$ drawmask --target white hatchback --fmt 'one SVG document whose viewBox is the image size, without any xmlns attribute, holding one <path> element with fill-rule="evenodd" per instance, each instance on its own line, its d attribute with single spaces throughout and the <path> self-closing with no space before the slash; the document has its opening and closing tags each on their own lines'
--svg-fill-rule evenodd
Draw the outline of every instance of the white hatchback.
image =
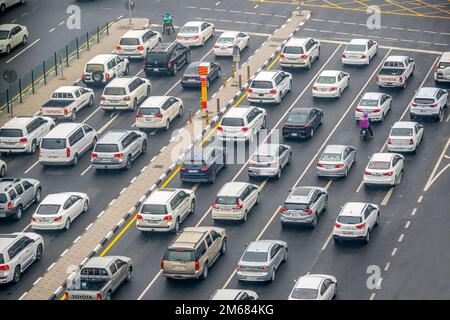
<svg viewBox="0 0 450 320">
<path fill-rule="evenodd" d="M 233 56 L 233 47 L 236 43 L 239 48 L 239 53 L 247 47 L 249 42 L 249 36 L 247 33 L 234 31 L 230 31 L 228 32 L 224 32 L 218 39 L 215 44 L 213 48 L 214 55 L 219 56 Z"/>
<path fill-rule="evenodd" d="M 404 163 L 404 158 L 401 154 L 393 153 L 374 153 L 365 169 L 364 174 L 363 180 L 364 186 L 375 185 L 384 185 L 393 186 L 397 184 L 399 180 L 399 178 L 403 171 Z"/>
<path fill-rule="evenodd" d="M 202 21 L 192 21 L 186 23 L 180 30 L 176 37 L 177 41 L 187 46 L 204 46 L 207 40 L 214 37 L 215 33 L 215 26 L 210 23 Z"/>
<path fill-rule="evenodd" d="M 419 145 L 423 138 L 424 130 L 424 126 L 416 122 L 404 121 L 400 121 L 395 123 L 392 127 L 388 140 L 387 147 L 388 151 L 393 152 L 413 152 L 415 153 Z"/>
<path fill-rule="evenodd" d="M 165 130 L 169 130 L 171 122 L 177 117 L 181 117 L 183 110 L 183 102 L 181 99 L 171 96 L 151 96 L 146 99 L 137 110 L 135 123 L 136 127 L 142 130 L 151 129 L 164 128 Z"/>
<path fill-rule="evenodd" d="M 342 55 L 342 63 L 345 64 L 356 65 L 369 64 L 371 59 L 378 53 L 378 43 L 372 40 L 366 39 L 352 39 L 345 49 Z"/>
<path fill-rule="evenodd" d="M 32 217 L 31 226 L 32 229 L 45 230 L 69 230 L 72 222 L 81 214 L 88 210 L 89 202 L 89 198 L 85 193 L 75 192 L 64 192 L 62 193 L 50 194 L 43 199 L 36 210 Z"/>
<path fill-rule="evenodd" d="M 392 101 L 392 96 L 383 93 L 375 92 L 366 92 L 361 98 L 355 110 L 355 119 L 358 120 L 363 116 L 363 113 L 367 113 L 369 118 L 374 121 L 383 121 L 386 114 L 391 109 Z"/>
<path fill-rule="evenodd" d="M 342 71 L 332 70 L 323 70 L 320 74 L 316 80 L 312 88 L 312 96 L 315 97 L 329 98 L 334 97 L 340 98 L 342 93 L 349 85 L 350 78 L 350 74 Z"/>
</svg>

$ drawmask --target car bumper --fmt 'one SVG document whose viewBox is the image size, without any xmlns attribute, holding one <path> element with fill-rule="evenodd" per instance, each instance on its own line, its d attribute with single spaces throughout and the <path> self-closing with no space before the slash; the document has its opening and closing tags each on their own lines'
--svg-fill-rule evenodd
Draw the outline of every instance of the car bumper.
<svg viewBox="0 0 450 320">
<path fill-rule="evenodd" d="M 181 181 L 186 182 L 209 182 L 211 179 L 211 175 L 192 176 L 189 175 L 180 175 L 180 177 Z"/>
<path fill-rule="evenodd" d="M 235 142 L 244 141 L 242 142 L 249 141 L 250 139 L 250 135 L 242 135 L 236 136 L 238 135 L 224 134 L 220 134 L 216 137 L 221 141 L 237 141 Z"/>
<path fill-rule="evenodd" d="M 165 126 L 165 122 L 161 121 L 155 122 L 137 122 L 136 120 L 136 128 L 141 129 L 153 129 L 164 128 Z"/>
<path fill-rule="evenodd" d="M 387 150 L 390 152 L 411 152 L 415 150 L 416 148 L 416 146 L 414 145 L 392 145 L 388 144 L 387 146 Z"/>
<path fill-rule="evenodd" d="M 291 216 L 281 215 L 280 220 L 282 223 L 289 224 L 308 224 L 312 223 L 314 219 L 314 215 L 300 216 Z"/>
<path fill-rule="evenodd" d="M 21 153 L 26 152 L 30 149 L 27 145 L 26 147 L 0 147 L 0 152 L 7 153 Z"/>
<path fill-rule="evenodd" d="M 381 121 L 383 115 L 381 111 L 379 112 L 372 112 L 368 113 L 368 116 L 370 120 L 377 121 Z M 363 115 L 363 113 L 361 112 L 356 111 L 355 114 L 355 120 L 359 120 Z"/>
<path fill-rule="evenodd" d="M 13 271 L 4 271 L 0 272 L 0 283 L 4 284 L 7 283 L 11 282 L 13 279 Z"/>
<path fill-rule="evenodd" d="M 174 230 L 175 222 L 166 223 L 162 224 L 152 224 L 140 221 L 136 221 L 136 227 L 139 231 L 146 232 L 166 232 Z"/>
<path fill-rule="evenodd" d="M 65 225 L 63 222 L 59 223 L 40 223 L 32 222 L 30 225 L 31 228 L 35 230 L 60 230 L 64 229 Z"/>
<path fill-rule="evenodd" d="M 338 177 L 345 176 L 345 167 L 343 168 L 336 168 L 332 169 L 318 168 L 316 166 L 316 172 L 317 176 L 334 177 Z"/>
<path fill-rule="evenodd" d="M 361 231 L 338 231 L 334 230 L 333 233 L 333 237 L 334 239 L 343 240 L 360 240 L 366 236 L 366 232 L 365 230 Z M 349 233 L 344 233 L 344 232 L 348 232 Z"/>
<path fill-rule="evenodd" d="M 421 111 L 420 110 L 414 111 L 410 111 L 410 116 L 412 116 L 418 118 L 434 118 L 439 117 L 439 113 L 440 109 L 436 107 L 436 111 L 427 110 Z"/>
<path fill-rule="evenodd" d="M 200 271 L 196 271 L 195 273 L 191 274 L 172 273 L 164 272 L 163 270 L 162 274 L 164 277 L 174 279 L 195 279 L 200 277 L 201 273 Z"/>
<path fill-rule="evenodd" d="M 142 51 L 126 52 L 118 51 L 114 51 L 114 53 L 121 57 L 129 59 L 141 59 L 145 58 L 145 53 Z"/>
<path fill-rule="evenodd" d="M 450 82 L 450 76 L 445 76 L 444 74 L 437 72 L 438 73 L 434 73 L 434 81 L 441 82 Z"/>
<path fill-rule="evenodd" d="M 245 212 L 244 210 L 234 210 L 226 211 L 214 209 L 212 211 L 212 218 L 216 220 L 241 220 L 244 218 Z"/>
<path fill-rule="evenodd" d="M 249 167 L 248 170 L 248 174 L 249 176 L 262 177 L 273 177 L 277 175 L 279 168 L 265 168 L 253 167 Z"/>
<path fill-rule="evenodd" d="M 394 82 L 396 83 L 381 82 L 377 82 L 377 85 L 381 87 L 401 87 L 405 84 L 404 83 L 400 83 Z"/>
<path fill-rule="evenodd" d="M 275 95 L 263 95 L 265 96 L 252 95 L 248 94 L 247 96 L 247 100 L 250 102 L 257 103 L 273 103 L 277 100 L 277 96 Z"/>
<path fill-rule="evenodd" d="M 41 165 L 50 166 L 66 166 L 71 165 L 72 161 L 73 160 L 60 161 L 62 160 L 39 160 L 39 162 Z"/>
<path fill-rule="evenodd" d="M 186 39 L 181 40 L 177 38 L 177 40 L 176 41 L 186 46 L 198 46 L 202 45 L 202 42 L 200 38 L 195 40 L 184 40 Z"/>
<path fill-rule="evenodd" d="M 232 50 L 234 49 L 224 49 L 226 50 L 220 49 L 214 49 L 214 52 L 213 50 L 214 55 L 219 56 L 232 56 L 233 54 Z"/>
<path fill-rule="evenodd" d="M 364 176 L 363 181 L 364 185 L 372 185 L 387 186 L 391 186 L 395 185 L 395 179 L 394 175 L 390 176 L 379 176 L 375 177 L 371 176 L 369 179 L 367 176 Z"/>
<path fill-rule="evenodd" d="M 288 138 L 307 138 L 309 135 L 309 131 L 311 130 L 287 130 L 283 129 L 282 132 L 283 137 Z"/>
<path fill-rule="evenodd" d="M 308 64 L 304 61 L 299 60 L 295 61 L 288 60 L 284 59 L 280 59 L 279 62 L 280 66 L 282 67 L 299 68 L 303 68 L 307 66 Z"/>
<path fill-rule="evenodd" d="M 3 211 L 5 210 L 0 211 L 0 218 L 7 218 L 12 215 L 16 212 L 15 208 L 12 209 L 8 211 Z"/>
<path fill-rule="evenodd" d="M 181 80 L 181 83 L 183 87 L 199 87 L 201 86 L 201 82 L 199 81 L 193 80 L 195 81 L 189 81 Z"/>
<path fill-rule="evenodd" d="M 342 62 L 343 64 L 354 65 L 364 65 L 369 63 L 369 60 L 367 59 L 356 59 L 342 58 Z"/>
<path fill-rule="evenodd" d="M 245 281 L 269 281 L 271 278 L 271 273 L 269 272 L 259 272 L 241 271 L 237 271 L 237 276 L 238 280 Z"/>
<path fill-rule="evenodd" d="M 330 98 L 336 97 L 339 95 L 338 90 L 330 91 L 324 91 L 312 90 L 312 93 L 313 97 Z"/>
<path fill-rule="evenodd" d="M 144 70 L 147 75 L 153 73 L 169 73 L 173 72 L 173 69 L 171 69 L 163 67 L 146 67 Z"/>
<path fill-rule="evenodd" d="M 103 103 L 100 105 L 103 110 L 131 110 L 133 109 L 131 104 L 127 103 L 128 104 L 107 104 Z"/>
</svg>

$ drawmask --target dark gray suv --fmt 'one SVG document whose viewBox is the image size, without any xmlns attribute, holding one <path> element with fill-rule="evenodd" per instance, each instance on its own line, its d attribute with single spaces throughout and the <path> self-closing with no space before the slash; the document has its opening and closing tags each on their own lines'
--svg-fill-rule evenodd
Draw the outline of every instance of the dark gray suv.
<svg viewBox="0 0 450 320">
<path fill-rule="evenodd" d="M 22 216 L 23 210 L 25 210 L 34 203 L 39 203 L 41 200 L 41 185 L 39 181 L 35 179 L 5 178 L 0 179 L 0 218 L 12 217 L 15 220 L 19 220 Z"/>
</svg>

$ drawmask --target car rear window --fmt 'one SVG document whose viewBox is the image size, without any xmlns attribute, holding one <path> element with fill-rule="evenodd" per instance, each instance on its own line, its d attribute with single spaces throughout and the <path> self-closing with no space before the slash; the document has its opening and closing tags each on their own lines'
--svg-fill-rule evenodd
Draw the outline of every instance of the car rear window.
<svg viewBox="0 0 450 320">
<path fill-rule="evenodd" d="M 282 206 L 285 208 L 289 210 L 305 210 L 309 209 L 309 204 L 299 203 L 286 203 Z"/>
<path fill-rule="evenodd" d="M 123 87 L 106 87 L 104 91 L 104 95 L 125 95 L 126 93 L 126 89 Z"/>
<path fill-rule="evenodd" d="M 223 126 L 234 126 L 239 127 L 244 126 L 244 119 L 240 118 L 224 117 L 221 124 Z"/>
<path fill-rule="evenodd" d="M 147 56 L 147 60 L 151 62 L 167 62 L 168 58 L 168 56 L 166 52 L 150 52 Z"/>
<path fill-rule="evenodd" d="M 403 74 L 404 70 L 405 69 L 397 68 L 384 68 L 380 70 L 378 74 L 381 75 L 395 76 L 399 76 L 399 75 Z"/>
<path fill-rule="evenodd" d="M 270 81 L 263 81 L 255 80 L 257 81 L 252 81 L 250 88 L 261 89 L 272 89 L 273 87 L 272 82 Z"/>
<path fill-rule="evenodd" d="M 97 143 L 95 147 L 95 152 L 103 152 L 107 153 L 111 152 L 118 152 L 119 150 L 119 148 L 117 144 L 106 144 L 100 143 L 102 144 Z"/>
<path fill-rule="evenodd" d="M 104 287 L 107 281 L 105 280 L 80 280 L 79 287 L 78 289 L 89 291 L 98 291 Z"/>
<path fill-rule="evenodd" d="M 391 131 L 391 135 L 394 136 L 413 136 L 413 129 L 411 128 L 393 128 Z"/>
<path fill-rule="evenodd" d="M 260 162 L 271 162 L 273 161 L 273 157 L 268 155 L 253 155 L 252 158 L 253 161 Z"/>
<path fill-rule="evenodd" d="M 382 170 L 389 169 L 390 167 L 390 162 L 382 161 L 371 161 L 369 164 L 368 168 L 371 169 L 375 169 Z"/>
<path fill-rule="evenodd" d="M 351 216 L 339 215 L 337 221 L 344 224 L 358 224 L 362 222 L 362 218 L 360 217 L 355 216 Z"/>
<path fill-rule="evenodd" d="M 332 76 L 319 76 L 317 80 L 316 79 L 316 83 L 321 84 L 334 84 L 336 81 L 336 77 Z"/>
<path fill-rule="evenodd" d="M 88 268 L 83 268 L 81 271 L 81 275 L 86 276 L 108 276 L 108 274 L 106 270 L 102 268 L 92 268 L 86 267 Z"/>
<path fill-rule="evenodd" d="M 378 100 L 368 99 L 362 99 L 359 104 L 359 106 L 373 107 L 377 107 L 378 105 Z"/>
<path fill-rule="evenodd" d="M 189 65 L 186 69 L 184 73 L 187 74 L 197 75 L 198 73 L 198 65 L 196 64 L 192 64 L 190 65 Z"/>
<path fill-rule="evenodd" d="M 294 289 L 291 296 L 295 299 L 314 299 L 317 297 L 318 291 L 317 289 L 301 288 L 297 288 L 295 289 Z"/>
<path fill-rule="evenodd" d="M 199 27 L 195 26 L 185 26 L 181 28 L 180 33 L 198 33 L 199 29 Z"/>
<path fill-rule="evenodd" d="M 175 249 L 171 250 L 167 250 L 164 257 L 164 260 L 169 261 L 194 261 L 195 259 L 195 254 L 194 250 L 184 249 Z"/>
<path fill-rule="evenodd" d="M 266 262 L 267 260 L 267 256 L 268 256 L 267 252 L 266 252 L 247 251 L 246 251 L 243 256 L 241 260 L 247 262 Z"/>
<path fill-rule="evenodd" d="M 0 203 L 5 204 L 3 203 L 7 203 L 8 199 L 5 193 L 0 193 Z"/>
<path fill-rule="evenodd" d="M 222 44 L 231 43 L 234 41 L 234 38 L 226 37 L 220 37 L 217 41 L 218 44 Z"/>
<path fill-rule="evenodd" d="M 216 204 L 223 205 L 235 205 L 237 203 L 238 199 L 237 197 L 233 197 L 217 196 L 216 200 Z"/>
<path fill-rule="evenodd" d="M 450 67 L 450 62 L 441 62 L 438 64 L 438 68 L 441 69 L 443 69 L 449 67 Z"/>
<path fill-rule="evenodd" d="M 341 154 L 335 153 L 323 153 L 320 159 L 320 160 L 325 161 L 340 161 L 341 159 Z"/>
<path fill-rule="evenodd" d="M 365 52 L 366 50 L 366 46 L 364 45 L 349 44 L 345 50 L 345 51 L 354 52 Z"/>
<path fill-rule="evenodd" d="M 139 114 L 146 115 L 153 115 L 161 113 L 159 108 L 153 108 L 141 107 L 138 111 L 137 113 Z"/>
<path fill-rule="evenodd" d="M 140 43 L 139 39 L 137 38 L 122 38 L 119 43 L 121 45 L 139 45 Z"/>
<path fill-rule="evenodd" d="M 50 138 L 44 138 L 43 140 L 42 138 L 41 147 L 43 149 L 62 149 L 66 148 L 66 139 Z"/>
<path fill-rule="evenodd" d="M 53 215 L 57 214 L 61 206 L 59 205 L 49 205 L 43 204 L 39 206 L 36 212 L 37 214 L 48 215 Z"/>
<path fill-rule="evenodd" d="M 433 104 L 435 101 L 434 99 L 426 98 L 415 98 L 414 101 L 414 103 L 418 104 L 423 105 Z"/>
<path fill-rule="evenodd" d="M 403 68 L 405 67 L 403 63 L 404 62 L 398 61 L 385 61 L 383 66 L 386 67 Z"/>
<path fill-rule="evenodd" d="M 143 205 L 140 212 L 143 214 L 166 215 L 167 213 L 167 209 L 165 205 L 147 204 L 143 204 Z"/>
<path fill-rule="evenodd" d="M 87 64 L 86 67 L 85 71 L 89 73 L 98 72 L 102 72 L 104 71 L 104 67 L 103 64 Z"/>
<path fill-rule="evenodd" d="M 21 129 L 0 129 L 0 137 L 22 137 L 23 135 L 23 133 Z"/>
<path fill-rule="evenodd" d="M 289 114 L 288 117 L 287 121 L 292 122 L 296 122 L 303 123 L 307 121 L 308 117 L 308 115 L 306 114 Z"/>
<path fill-rule="evenodd" d="M 299 46 L 288 46 L 284 47 L 283 53 L 290 54 L 303 54 L 304 52 L 303 48 Z"/>
</svg>

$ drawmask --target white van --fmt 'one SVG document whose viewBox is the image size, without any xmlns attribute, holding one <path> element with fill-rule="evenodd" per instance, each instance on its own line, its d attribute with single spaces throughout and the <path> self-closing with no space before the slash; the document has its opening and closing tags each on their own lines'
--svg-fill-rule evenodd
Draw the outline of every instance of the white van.
<svg viewBox="0 0 450 320">
<path fill-rule="evenodd" d="M 80 156 L 94 146 L 97 141 L 97 134 L 95 130 L 86 124 L 76 123 L 62 123 L 58 125 L 45 136 L 41 140 L 39 152 L 39 162 L 43 165 L 71 165 L 76 166 Z"/>
</svg>

